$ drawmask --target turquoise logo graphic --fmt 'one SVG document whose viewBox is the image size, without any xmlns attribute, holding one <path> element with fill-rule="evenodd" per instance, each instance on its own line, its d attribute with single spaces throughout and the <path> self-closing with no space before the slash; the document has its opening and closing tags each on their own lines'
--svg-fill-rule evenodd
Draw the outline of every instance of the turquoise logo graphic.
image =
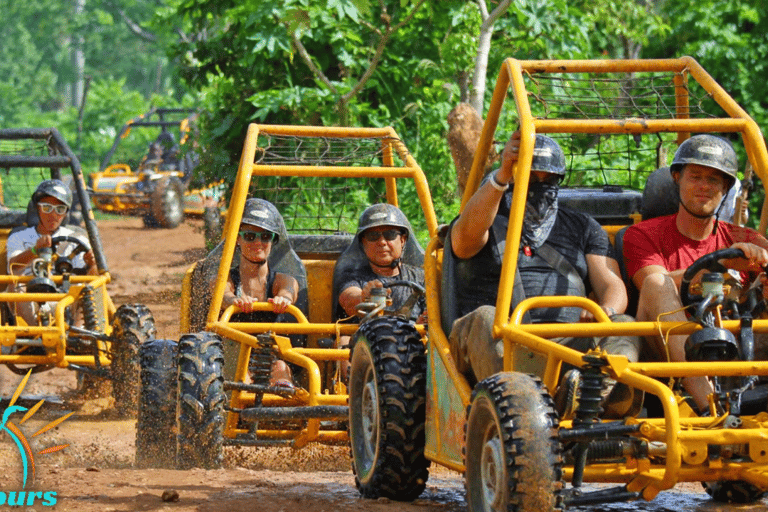
<svg viewBox="0 0 768 512">
<path fill-rule="evenodd" d="M 41 400 L 29 409 L 15 404 L 20 396 L 31 374 L 31 369 L 21 381 L 10 400 L 8 405 L 2 412 L 0 423 L 0 439 L 6 436 L 10 437 L 19 453 L 22 468 L 21 491 L 0 491 L 0 506 L 6 505 L 13 506 L 32 506 L 38 498 L 43 506 L 52 506 L 56 504 L 56 492 L 48 491 L 25 491 L 27 484 L 33 482 L 35 477 L 35 455 L 26 436 L 18 425 L 22 425 L 38 411 L 46 400 Z M 71 412 L 52 421 L 33 434 L 32 439 L 59 425 L 75 412 Z M 66 448 L 69 444 L 63 444 L 49 447 L 37 452 L 37 456 L 57 452 Z M 12 416 L 18 413 L 24 413 L 17 425 L 12 420 Z"/>
</svg>

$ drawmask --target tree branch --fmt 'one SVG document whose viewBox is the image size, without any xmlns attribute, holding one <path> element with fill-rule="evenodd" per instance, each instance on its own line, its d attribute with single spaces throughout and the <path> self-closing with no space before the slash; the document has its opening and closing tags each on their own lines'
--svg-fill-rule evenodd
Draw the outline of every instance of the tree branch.
<svg viewBox="0 0 768 512">
<path fill-rule="evenodd" d="M 338 91 L 330 80 L 315 64 L 306 49 L 301 42 L 295 31 L 291 35 L 292 40 L 301 58 L 310 69 L 314 75 L 326 85 L 334 94 L 339 95 Z"/>
<path fill-rule="evenodd" d="M 137 23 L 132 20 L 127 14 L 124 10 L 119 8 L 113 4 L 109 3 L 117 12 L 132 32 L 139 37 L 149 42 L 156 42 L 157 38 L 154 34 L 145 30 Z"/>
<path fill-rule="evenodd" d="M 343 96 L 340 101 L 344 103 L 348 102 L 350 98 L 354 97 L 364 86 L 373 74 L 384 52 L 385 48 L 393 33 L 394 33 L 411 20 L 412 20 L 419 8 L 424 4 L 426 0 L 420 0 L 414 7 L 409 14 L 394 26 L 388 26 L 387 30 L 381 36 L 378 43 L 373 57 L 362 76 L 351 90 Z"/>
</svg>

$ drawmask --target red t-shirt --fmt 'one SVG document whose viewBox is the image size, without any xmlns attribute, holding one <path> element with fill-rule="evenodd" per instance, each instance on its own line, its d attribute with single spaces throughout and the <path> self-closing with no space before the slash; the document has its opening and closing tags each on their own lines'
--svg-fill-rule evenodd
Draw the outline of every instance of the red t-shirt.
<svg viewBox="0 0 768 512">
<path fill-rule="evenodd" d="M 645 220 L 626 229 L 623 241 L 623 255 L 628 276 L 633 277 L 638 270 L 650 265 L 660 265 L 669 272 L 687 268 L 697 259 L 718 249 L 727 248 L 738 242 L 753 242 L 762 236 L 752 229 L 734 225 L 718 220 L 716 233 L 700 241 L 690 239 L 679 232 L 676 225 L 676 214 Z M 764 247 L 768 244 L 762 243 Z"/>
</svg>

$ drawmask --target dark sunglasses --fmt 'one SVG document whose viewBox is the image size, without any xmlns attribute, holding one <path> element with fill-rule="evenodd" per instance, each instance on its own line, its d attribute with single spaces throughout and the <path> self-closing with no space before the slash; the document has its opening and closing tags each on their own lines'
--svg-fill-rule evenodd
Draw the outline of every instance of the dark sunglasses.
<svg viewBox="0 0 768 512">
<path fill-rule="evenodd" d="M 386 241 L 391 241 L 395 240 L 398 236 L 402 235 L 402 231 L 395 229 L 389 229 L 391 230 L 379 231 L 368 231 L 363 233 L 363 237 L 366 241 L 371 242 L 375 242 L 379 240 L 383 236 Z"/>
<path fill-rule="evenodd" d="M 243 238 L 247 242 L 252 242 L 258 239 L 262 242 L 266 243 L 270 242 L 274 239 L 275 233 L 264 231 L 265 232 L 245 231 L 240 231 L 239 236 Z"/>
</svg>

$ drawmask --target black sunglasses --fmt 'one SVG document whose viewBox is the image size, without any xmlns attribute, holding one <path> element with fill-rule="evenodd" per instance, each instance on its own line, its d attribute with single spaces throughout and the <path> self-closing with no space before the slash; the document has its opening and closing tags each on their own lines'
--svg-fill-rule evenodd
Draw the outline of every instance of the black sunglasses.
<svg viewBox="0 0 768 512">
<path fill-rule="evenodd" d="M 274 239 L 275 233 L 264 231 L 265 232 L 245 231 L 240 231 L 239 234 L 246 242 L 252 242 L 258 239 L 262 242 L 266 243 L 270 242 Z"/>
<path fill-rule="evenodd" d="M 366 241 L 371 242 L 375 242 L 379 240 L 383 236 L 386 241 L 393 241 L 399 236 L 403 234 L 401 230 L 395 229 L 389 229 L 391 230 L 379 231 L 368 231 L 363 233 L 363 237 Z"/>
</svg>

